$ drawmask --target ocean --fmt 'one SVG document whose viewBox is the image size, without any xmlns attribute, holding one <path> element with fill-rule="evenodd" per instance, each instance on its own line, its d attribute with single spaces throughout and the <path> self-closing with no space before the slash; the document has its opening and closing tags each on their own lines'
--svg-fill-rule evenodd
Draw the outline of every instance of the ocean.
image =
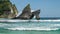
<svg viewBox="0 0 60 34">
<path fill-rule="evenodd" d="M 0 34 L 60 34 L 60 20 L 0 20 Z"/>
</svg>

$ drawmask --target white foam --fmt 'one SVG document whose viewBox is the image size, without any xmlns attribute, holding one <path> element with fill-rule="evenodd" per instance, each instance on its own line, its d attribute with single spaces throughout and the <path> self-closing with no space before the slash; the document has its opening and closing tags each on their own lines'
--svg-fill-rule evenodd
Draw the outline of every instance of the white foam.
<svg viewBox="0 0 60 34">
<path fill-rule="evenodd" d="M 60 20 L 0 20 L 0 22 L 29 22 L 27 21 L 36 22 L 60 22 Z"/>
<path fill-rule="evenodd" d="M 0 20 L 0 22 L 27 22 L 29 20 Z"/>
<path fill-rule="evenodd" d="M 10 30 L 43 30 L 47 31 L 54 30 L 58 30 L 60 28 L 44 28 L 36 27 L 34 28 L 7 28 Z"/>
</svg>

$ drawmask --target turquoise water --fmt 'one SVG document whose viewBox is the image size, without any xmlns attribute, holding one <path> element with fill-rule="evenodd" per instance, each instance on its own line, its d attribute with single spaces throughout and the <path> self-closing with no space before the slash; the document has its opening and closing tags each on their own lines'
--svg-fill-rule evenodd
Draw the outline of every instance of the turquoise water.
<svg viewBox="0 0 60 34">
<path fill-rule="evenodd" d="M 0 34 L 60 34 L 60 31 L 1 31 Z"/>
<path fill-rule="evenodd" d="M 26 22 L 6 22 L 8 23 L 4 22 L 0 22 L 0 34 L 60 34 L 60 21 L 55 22 L 53 21 L 54 22 L 50 21 L 52 22 L 48 21 L 47 22 L 41 21 L 42 22 L 38 21 L 34 22 L 35 21 L 30 21 Z"/>
</svg>

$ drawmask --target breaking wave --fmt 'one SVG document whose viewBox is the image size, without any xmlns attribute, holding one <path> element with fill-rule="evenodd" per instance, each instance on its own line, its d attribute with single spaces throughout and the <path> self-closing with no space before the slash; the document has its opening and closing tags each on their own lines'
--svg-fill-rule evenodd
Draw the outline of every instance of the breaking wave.
<svg viewBox="0 0 60 34">
<path fill-rule="evenodd" d="M 37 28 L 7 28 L 10 30 L 37 30 L 48 31 L 55 30 L 59 30 L 59 28 L 43 28 L 37 27 L 39 28 L 35 27 Z"/>
<path fill-rule="evenodd" d="M 60 30 L 60 24 L 52 24 L 49 26 L 39 26 L 41 27 L 37 26 L 35 27 L 34 25 L 26 26 L 22 26 L 24 25 L 20 26 L 15 24 L 2 24 L 1 22 L 0 27 L 1 28 L 3 28 L 7 30 L 36 30 L 45 31 L 49 31 L 54 30 L 52 31 Z"/>
<path fill-rule="evenodd" d="M 56 20 L 0 20 L 0 22 L 60 22 L 60 19 Z"/>
<path fill-rule="evenodd" d="M 0 28 L 8 30 L 40 30 L 41 32 L 41 30 L 45 31 L 49 31 L 54 30 L 52 31 L 60 30 L 60 24 L 60 20 L 37 20 L 39 21 L 35 20 L 0 20 L 1 21 L 8 22 L 9 23 L 3 23 L 1 22 L 0 24 Z M 12 22 L 17 22 L 15 23 L 10 23 Z M 57 23 L 58 21 L 59 23 Z M 29 22 L 28 23 L 28 21 L 29 21 Z M 23 24 L 23 22 L 24 22 L 24 23 Z M 27 22 L 27 23 L 26 24 L 26 22 Z"/>
</svg>

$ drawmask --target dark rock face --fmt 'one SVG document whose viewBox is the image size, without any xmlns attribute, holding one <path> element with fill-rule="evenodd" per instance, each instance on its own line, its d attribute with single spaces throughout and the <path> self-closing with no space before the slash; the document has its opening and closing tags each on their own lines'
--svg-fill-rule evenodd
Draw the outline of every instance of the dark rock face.
<svg viewBox="0 0 60 34">
<path fill-rule="evenodd" d="M 40 14 L 40 10 L 37 10 L 31 13 L 35 16 L 36 16 L 36 19 L 39 20 L 40 19 L 39 14 Z"/>
<path fill-rule="evenodd" d="M 29 19 L 32 19 L 34 16 L 34 14 L 32 14 Z"/>
<path fill-rule="evenodd" d="M 15 19 L 23 19 L 24 20 L 31 19 L 35 16 L 37 17 L 35 17 L 38 21 L 40 19 L 39 14 L 40 14 L 40 10 L 36 10 L 36 11 L 30 13 L 33 14 L 26 18 L 24 17 L 21 18 L 20 16 L 18 17 L 12 18 Z M 27 15 L 28 15 L 28 14 L 27 13 Z"/>
<path fill-rule="evenodd" d="M 22 19 L 29 19 L 32 14 L 31 15 L 31 11 L 30 4 L 28 4 L 23 10 L 21 15 L 19 16 L 21 20 Z"/>
</svg>

